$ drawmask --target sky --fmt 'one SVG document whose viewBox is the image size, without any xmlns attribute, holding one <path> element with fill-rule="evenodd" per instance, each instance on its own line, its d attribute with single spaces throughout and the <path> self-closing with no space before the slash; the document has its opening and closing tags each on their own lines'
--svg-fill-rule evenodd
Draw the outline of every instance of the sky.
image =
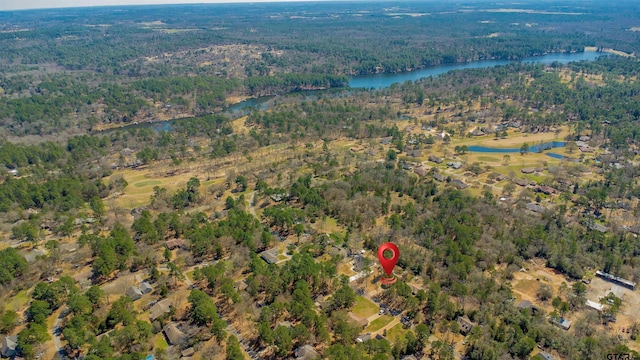
<svg viewBox="0 0 640 360">
<path fill-rule="evenodd" d="M 296 1 L 302 0 L 0 0 L 0 11 L 11 10 L 46 8 L 73 7 L 119 5 L 140 5 L 163 4 L 180 4 L 203 3 L 220 3 L 241 2 Z"/>
</svg>

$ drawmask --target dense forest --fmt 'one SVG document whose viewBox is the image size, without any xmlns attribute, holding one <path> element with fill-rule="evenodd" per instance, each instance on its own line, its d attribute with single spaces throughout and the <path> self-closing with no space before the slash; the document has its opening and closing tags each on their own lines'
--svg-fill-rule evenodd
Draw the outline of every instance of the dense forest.
<svg viewBox="0 0 640 360">
<path fill-rule="evenodd" d="M 330 11 L 321 4 L 269 6 L 226 5 L 186 7 L 129 7 L 124 11 L 111 8 L 8 12 L 0 12 L 0 44 L 3 48 L 2 65 L 7 70 L 0 74 L 0 120 L 10 136 L 86 133 L 88 129 L 166 118 L 200 115 L 222 110 L 233 98 L 284 93 L 291 91 L 345 86 L 347 81 L 345 75 L 407 71 L 444 63 L 466 62 L 483 59 L 518 59 L 554 52 L 582 51 L 587 46 L 616 49 L 630 53 L 637 51 L 637 37 L 633 31 L 617 31 L 622 26 L 637 26 L 631 20 L 637 9 L 622 2 L 605 16 L 596 2 L 587 8 L 575 7 L 580 13 L 553 7 L 551 11 L 533 4 L 525 11 L 507 12 L 493 5 L 466 7 L 443 2 L 426 5 L 416 3 L 334 4 Z"/>
</svg>

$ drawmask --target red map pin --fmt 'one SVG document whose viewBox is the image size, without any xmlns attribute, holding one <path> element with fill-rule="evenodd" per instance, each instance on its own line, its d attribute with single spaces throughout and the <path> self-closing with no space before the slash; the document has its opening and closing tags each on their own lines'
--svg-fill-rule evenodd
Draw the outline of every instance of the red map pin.
<svg viewBox="0 0 640 360">
<path fill-rule="evenodd" d="M 378 250 L 378 257 L 381 264 L 387 276 L 387 277 L 381 276 L 381 283 L 386 284 L 390 284 L 394 283 L 397 279 L 391 275 L 394 268 L 398 261 L 400 253 L 398 248 L 394 243 L 388 242 L 381 245 Z M 388 250 L 392 253 L 391 258 L 386 258 L 383 253 Z"/>
</svg>

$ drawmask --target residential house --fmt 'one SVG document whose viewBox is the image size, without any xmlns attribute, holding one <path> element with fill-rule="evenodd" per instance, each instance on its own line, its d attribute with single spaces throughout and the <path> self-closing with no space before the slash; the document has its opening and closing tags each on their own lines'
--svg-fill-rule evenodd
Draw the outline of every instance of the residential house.
<svg viewBox="0 0 640 360">
<path fill-rule="evenodd" d="M 598 270 L 595 275 L 607 281 L 623 286 L 632 290 L 636 290 L 636 283 L 625 279 L 621 278 L 615 276 Z"/>
<path fill-rule="evenodd" d="M 407 150 L 407 151 L 406 155 L 410 157 L 421 157 L 422 155 L 421 150 L 419 149 L 414 149 L 412 150 Z"/>
<path fill-rule="evenodd" d="M 16 355 L 17 351 L 17 340 L 18 340 L 16 335 L 7 335 L 2 339 L 0 351 L 0 355 L 2 355 L 2 357 L 13 357 Z"/>
<path fill-rule="evenodd" d="M 445 182 L 447 178 L 447 177 L 439 173 L 435 173 L 433 176 L 435 180 L 441 182 Z"/>
<path fill-rule="evenodd" d="M 540 357 L 544 360 L 556 360 L 556 357 L 546 352 L 542 351 L 537 355 Z"/>
<path fill-rule="evenodd" d="M 402 162 L 404 163 L 401 163 L 401 168 L 404 170 L 408 170 L 408 171 L 413 169 L 413 168 L 410 164 L 406 163 Z"/>
<path fill-rule="evenodd" d="M 464 335 L 466 336 L 476 324 L 470 321 L 468 317 L 464 316 L 460 316 L 456 319 L 460 327 L 460 332 Z"/>
<path fill-rule="evenodd" d="M 529 301 L 527 300 L 522 300 L 517 306 L 518 309 L 526 309 L 530 311 L 531 315 L 533 315 L 539 312 L 540 310 L 536 307 Z"/>
<path fill-rule="evenodd" d="M 195 354 L 195 350 L 193 347 L 189 347 L 181 352 L 181 355 L 183 359 L 187 357 L 190 357 L 194 355 Z"/>
<path fill-rule="evenodd" d="M 530 168 L 522 168 L 520 171 L 524 174 L 532 174 L 536 172 L 536 169 L 534 168 L 528 167 Z"/>
<path fill-rule="evenodd" d="M 179 345 L 183 343 L 187 338 L 186 334 L 179 329 L 175 323 L 171 322 L 164 326 L 163 331 L 166 337 L 169 344 L 172 345 Z"/>
<path fill-rule="evenodd" d="M 460 190 L 464 189 L 468 187 L 468 184 L 467 184 L 462 181 L 458 179 L 455 179 L 451 181 L 451 184 L 455 187 Z"/>
<path fill-rule="evenodd" d="M 385 137 L 381 138 L 380 143 L 383 145 L 387 145 L 391 143 L 393 139 L 392 135 L 387 137 Z"/>
<path fill-rule="evenodd" d="M 333 245 L 335 246 L 331 246 L 327 252 L 332 256 L 337 256 L 341 258 L 343 258 L 347 257 L 347 253 L 346 249 Z"/>
<path fill-rule="evenodd" d="M 540 213 L 544 213 L 547 209 L 544 207 L 538 204 L 532 203 L 526 205 L 526 209 L 533 212 Z"/>
<path fill-rule="evenodd" d="M 447 166 L 450 167 L 452 167 L 454 169 L 459 169 L 464 165 L 461 162 L 457 161 L 449 161 L 451 162 L 447 162 Z"/>
<path fill-rule="evenodd" d="M 151 293 L 153 289 L 150 283 L 146 282 L 142 282 L 140 285 L 139 290 L 140 290 L 142 294 L 146 294 Z"/>
<path fill-rule="evenodd" d="M 356 324 L 363 329 L 368 325 L 368 321 L 366 318 L 362 318 L 358 317 L 354 314 L 351 312 L 349 312 L 348 315 L 351 320 Z"/>
<path fill-rule="evenodd" d="M 590 136 L 589 136 L 584 135 L 579 137 L 579 141 L 586 142 L 590 141 L 591 140 Z"/>
<path fill-rule="evenodd" d="M 176 239 L 171 239 L 166 241 L 165 245 L 169 250 L 173 250 L 177 248 L 181 248 L 184 244 L 186 242 L 182 239 Z"/>
<path fill-rule="evenodd" d="M 444 160 L 441 158 L 434 155 L 430 155 L 432 156 L 429 156 L 428 160 L 437 164 L 439 164 L 443 163 Z"/>
<path fill-rule="evenodd" d="M 353 263 L 353 271 L 357 272 L 361 272 L 362 271 L 369 265 L 365 258 L 364 257 L 360 255 L 356 255 L 354 258 Z"/>
<path fill-rule="evenodd" d="M 419 360 L 413 355 L 406 355 L 406 356 L 401 359 L 403 360 Z"/>
<path fill-rule="evenodd" d="M 294 353 L 295 355 L 296 360 L 311 360 L 315 359 L 319 357 L 319 355 L 315 349 L 310 344 L 306 344 L 308 345 L 301 346 L 296 349 Z"/>
<path fill-rule="evenodd" d="M 278 194 L 273 194 L 269 197 L 275 202 L 279 202 L 285 200 L 289 197 L 289 194 L 287 193 L 276 193 Z"/>
<path fill-rule="evenodd" d="M 589 308 L 593 309 L 599 312 L 602 312 L 604 308 L 605 307 L 601 304 L 587 299 L 585 305 Z"/>
<path fill-rule="evenodd" d="M 153 321 L 157 319 L 170 312 L 171 310 L 172 304 L 171 300 L 167 299 L 158 302 L 151 307 L 149 311 L 149 318 L 152 322 Z"/>
<path fill-rule="evenodd" d="M 414 172 L 418 175 L 422 177 L 426 176 L 428 174 L 428 170 L 426 168 L 422 167 L 418 167 L 414 169 Z"/>
<path fill-rule="evenodd" d="M 557 192 L 555 189 L 545 185 L 540 185 L 535 188 L 534 189 L 535 192 L 538 192 L 543 193 L 547 195 L 551 195 L 556 193 Z"/>
<path fill-rule="evenodd" d="M 514 182 L 514 183 L 520 186 L 524 187 L 529 185 L 529 181 L 525 179 L 521 179 L 519 178 L 512 181 Z"/>
<path fill-rule="evenodd" d="M 129 297 L 134 301 L 140 299 L 143 295 L 143 294 L 139 288 L 135 286 L 131 286 L 126 290 L 125 294 Z"/>
<path fill-rule="evenodd" d="M 373 148 L 369 148 L 366 152 L 366 154 L 371 155 L 369 156 L 374 156 L 374 157 L 378 155 L 378 151 L 377 150 Z"/>
<path fill-rule="evenodd" d="M 371 339 L 371 337 L 370 333 L 365 334 L 360 335 L 356 338 L 356 342 L 361 343 L 363 343 Z"/>
<path fill-rule="evenodd" d="M 551 317 L 550 320 L 551 323 L 563 329 L 564 330 L 569 330 L 571 326 L 572 322 L 566 319 L 559 317 Z"/>
<path fill-rule="evenodd" d="M 270 264 L 275 264 L 278 260 L 278 252 L 277 248 L 273 248 L 264 251 L 260 253 L 261 258 L 265 261 Z"/>
<path fill-rule="evenodd" d="M 588 225 L 588 228 L 592 230 L 598 231 L 602 233 L 606 233 L 608 230 L 608 228 L 602 225 L 598 224 L 594 222 L 590 222 Z"/>
</svg>

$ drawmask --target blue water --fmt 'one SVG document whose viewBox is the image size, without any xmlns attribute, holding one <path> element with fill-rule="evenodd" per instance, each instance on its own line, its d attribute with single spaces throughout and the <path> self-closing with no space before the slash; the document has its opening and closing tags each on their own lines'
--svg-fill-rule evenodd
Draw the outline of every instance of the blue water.
<svg viewBox="0 0 640 360">
<path fill-rule="evenodd" d="M 546 155 L 552 157 L 552 158 L 561 159 L 561 160 L 566 158 L 566 157 L 560 154 L 549 152 L 550 153 L 546 153 Z"/>
<path fill-rule="evenodd" d="M 563 64 L 575 61 L 580 61 L 584 60 L 591 61 L 606 54 L 599 52 L 582 52 L 580 53 L 558 53 L 548 54 L 543 56 L 533 57 L 518 61 L 514 60 L 485 60 L 466 63 L 447 64 L 430 67 L 409 72 L 377 74 L 356 76 L 350 78 L 349 86 L 353 88 L 370 88 L 379 89 L 388 87 L 395 83 L 418 80 L 422 78 L 437 76 L 453 70 L 495 67 L 495 66 L 506 65 L 515 62 L 519 62 L 537 64 L 550 64 L 556 62 Z"/>
<path fill-rule="evenodd" d="M 496 153 L 519 153 L 521 148 L 496 148 L 481 146 L 468 146 L 468 151 L 471 152 Z M 557 142 L 553 142 L 543 143 L 544 144 L 530 146 L 529 151 L 531 153 L 535 153 L 554 148 L 564 147 L 566 142 Z"/>
</svg>

